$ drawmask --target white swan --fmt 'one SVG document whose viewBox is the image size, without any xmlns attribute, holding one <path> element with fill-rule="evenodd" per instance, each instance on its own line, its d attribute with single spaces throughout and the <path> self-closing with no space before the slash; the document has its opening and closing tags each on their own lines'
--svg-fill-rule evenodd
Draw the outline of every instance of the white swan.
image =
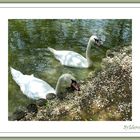
<svg viewBox="0 0 140 140">
<path fill-rule="evenodd" d="M 11 67 L 11 72 L 13 80 L 20 86 L 20 88 L 24 95 L 26 95 L 28 97 L 36 100 L 42 98 L 46 99 L 47 97 L 47 95 L 52 94 L 55 96 L 55 95 L 59 97 L 59 96 L 61 97 L 62 92 L 63 94 L 64 88 L 66 88 L 71 86 L 75 89 L 80 91 L 79 86 L 76 81 L 74 77 L 70 74 L 64 74 L 59 77 L 56 87 L 56 89 L 52 88 L 49 84 L 42 80 L 37 78 L 32 75 L 25 75 L 21 73 L 22 72 L 16 70 Z"/>
<path fill-rule="evenodd" d="M 72 67 L 83 68 L 87 68 L 91 67 L 93 63 L 90 57 L 91 52 L 90 54 L 92 43 L 94 46 L 94 44 L 98 46 L 102 45 L 101 44 L 101 40 L 99 40 L 96 36 L 92 35 L 89 40 L 87 47 L 86 54 L 86 58 L 85 58 L 81 55 L 73 51 L 61 50 L 56 50 L 52 48 L 48 47 L 49 51 L 53 53 L 56 59 L 60 61 L 61 64 L 67 66 Z"/>
</svg>

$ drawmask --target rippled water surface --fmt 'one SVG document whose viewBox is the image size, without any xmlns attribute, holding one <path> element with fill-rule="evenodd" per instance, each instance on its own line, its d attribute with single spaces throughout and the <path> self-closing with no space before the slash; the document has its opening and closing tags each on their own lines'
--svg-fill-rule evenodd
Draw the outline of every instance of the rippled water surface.
<svg viewBox="0 0 140 140">
<path fill-rule="evenodd" d="M 127 19 L 123 20 L 99 20 L 91 19 L 85 20 L 75 19 L 65 20 L 67 19 L 60 20 L 53 19 L 39 20 L 22 20 L 18 19 L 14 20 L 10 19 L 9 22 L 9 41 L 8 39 L 9 47 L 9 65 L 25 74 L 34 74 L 34 76 L 46 81 L 55 88 L 57 80 L 61 74 L 66 73 L 72 73 L 78 80 L 82 80 L 86 79 L 90 71 L 94 71 L 95 70 L 100 69 L 100 63 L 103 57 L 105 57 L 105 53 L 107 49 L 120 46 L 127 45 L 131 43 L 131 20 Z M 92 56 L 92 60 L 94 61 L 94 66 L 90 69 L 85 69 L 71 68 L 63 66 L 59 63 L 47 49 L 47 47 L 50 47 L 61 50 L 71 50 L 79 53 L 84 56 L 89 38 L 92 34 L 96 35 L 103 40 L 104 44 L 101 48 L 92 48 L 91 52 Z M 9 70 L 9 103 L 8 102 L 9 108 L 9 113 L 13 112 L 17 109 L 25 106 L 32 101 L 23 95 L 16 83 L 12 80 L 11 75 Z"/>
</svg>

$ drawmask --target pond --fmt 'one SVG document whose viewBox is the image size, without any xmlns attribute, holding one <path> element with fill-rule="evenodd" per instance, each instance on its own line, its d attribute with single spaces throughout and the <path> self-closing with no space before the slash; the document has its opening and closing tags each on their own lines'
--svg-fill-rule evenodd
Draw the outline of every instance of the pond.
<svg viewBox="0 0 140 140">
<path fill-rule="evenodd" d="M 8 40 L 9 50 L 9 67 L 12 67 L 20 71 L 25 74 L 34 74 L 34 76 L 48 82 L 51 86 L 55 88 L 55 86 L 60 75 L 64 73 L 70 73 L 74 75 L 78 80 L 83 80 L 87 78 L 89 72 L 99 70 L 102 59 L 105 55 L 107 49 L 116 48 L 119 46 L 122 46 L 131 44 L 132 34 L 132 23 L 131 19 L 97 19 L 99 20 L 91 19 L 38 19 L 40 20 L 34 19 L 11 19 L 8 21 L 9 29 L 9 36 Z M 99 37 L 103 42 L 103 46 L 98 48 L 91 48 L 92 59 L 94 63 L 93 67 L 89 69 L 82 69 L 66 67 L 61 65 L 48 50 L 47 48 L 50 47 L 60 50 L 69 50 L 74 51 L 79 53 L 85 57 L 85 54 L 88 41 L 91 35 L 95 35 Z M 8 110 L 10 116 L 16 109 L 23 108 L 33 101 L 24 95 L 23 95 L 19 87 L 13 80 L 9 69 L 9 74 Z"/>
</svg>

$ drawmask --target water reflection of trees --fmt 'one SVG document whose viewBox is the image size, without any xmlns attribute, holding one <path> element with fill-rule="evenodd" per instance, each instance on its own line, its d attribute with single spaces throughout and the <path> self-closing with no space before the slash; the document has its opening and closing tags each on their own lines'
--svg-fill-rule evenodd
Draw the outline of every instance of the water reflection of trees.
<svg viewBox="0 0 140 140">
<path fill-rule="evenodd" d="M 131 43 L 132 33 L 132 20 L 130 19 L 119 19 L 101 20 L 87 19 L 89 20 L 83 19 L 57 19 L 53 20 L 49 19 L 43 20 L 21 20 L 15 19 L 17 20 L 9 20 L 9 46 L 14 46 L 15 48 L 28 47 L 43 47 L 60 45 L 60 46 L 64 45 L 65 46 L 73 45 L 77 44 L 86 45 L 89 38 L 92 34 L 95 34 L 99 36 L 105 36 L 107 46 L 116 47 L 114 46 L 130 44 Z"/>
<path fill-rule="evenodd" d="M 106 24 L 104 29 L 105 35 L 107 39 L 106 39 L 108 46 L 113 47 L 122 46 L 131 44 L 132 36 L 132 21 L 129 19 L 119 19 L 115 20 L 108 20 Z"/>
</svg>

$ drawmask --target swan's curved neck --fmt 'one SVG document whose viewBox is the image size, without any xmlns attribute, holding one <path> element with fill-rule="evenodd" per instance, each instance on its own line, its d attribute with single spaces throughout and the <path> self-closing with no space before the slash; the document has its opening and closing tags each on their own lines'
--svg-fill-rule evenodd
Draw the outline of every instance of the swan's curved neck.
<svg viewBox="0 0 140 140">
<path fill-rule="evenodd" d="M 60 77 L 57 82 L 56 89 L 55 90 L 57 96 L 60 92 L 61 79 L 61 78 L 62 77 Z"/>
<path fill-rule="evenodd" d="M 61 96 L 62 92 L 63 93 L 64 88 L 63 85 L 64 87 L 63 78 L 62 76 L 60 77 L 58 78 L 60 79 L 58 79 L 56 87 L 55 92 L 57 96 Z"/>
<path fill-rule="evenodd" d="M 88 67 L 91 67 L 93 63 L 90 57 L 91 52 L 90 54 L 91 48 L 91 41 L 89 40 L 86 51 L 86 58 L 88 63 Z"/>
</svg>

